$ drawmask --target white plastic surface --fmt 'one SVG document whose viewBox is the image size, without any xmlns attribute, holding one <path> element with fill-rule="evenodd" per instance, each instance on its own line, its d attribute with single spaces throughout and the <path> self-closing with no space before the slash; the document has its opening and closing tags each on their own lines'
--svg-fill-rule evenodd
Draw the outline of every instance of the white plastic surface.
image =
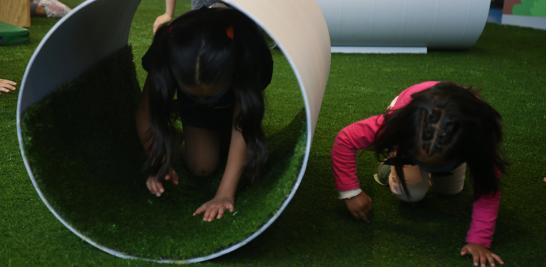
<svg viewBox="0 0 546 267">
<path fill-rule="evenodd" d="M 438 0 L 317 0 L 325 15 L 331 36 L 332 46 L 337 47 L 347 46 L 352 47 L 417 47 L 440 48 L 467 48 L 475 44 L 484 29 L 488 14 L 490 0 L 460 0 L 454 1 Z"/>
</svg>

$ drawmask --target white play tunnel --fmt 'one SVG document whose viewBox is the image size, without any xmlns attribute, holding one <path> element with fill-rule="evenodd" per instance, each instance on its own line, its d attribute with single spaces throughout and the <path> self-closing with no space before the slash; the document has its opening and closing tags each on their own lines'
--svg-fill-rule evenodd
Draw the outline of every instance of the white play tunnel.
<svg viewBox="0 0 546 267">
<path fill-rule="evenodd" d="M 301 168 L 289 193 L 278 206 L 275 212 L 257 230 L 234 243 L 222 247 L 212 254 L 200 255 L 190 258 L 149 258 L 120 251 L 103 244 L 82 232 L 77 225 L 73 225 L 58 212 L 44 193 L 41 185 L 36 179 L 32 164 L 28 157 L 24 142 L 25 136 L 22 126 L 24 113 L 32 106 L 53 93 L 62 85 L 73 80 L 95 64 L 119 49 L 127 46 L 131 22 L 139 2 L 138 0 L 89 0 L 76 7 L 70 14 L 60 20 L 47 34 L 38 46 L 30 60 L 24 75 L 19 95 L 17 111 L 17 128 L 21 154 L 31 180 L 39 196 L 55 217 L 73 233 L 94 246 L 110 254 L 125 258 L 138 259 L 162 262 L 199 262 L 217 257 L 239 248 L 259 235 L 276 220 L 292 199 L 304 175 L 310 152 L 314 131 L 316 126 L 330 67 L 330 40 L 326 23 L 319 7 L 314 0 L 225 0 L 229 5 L 245 14 L 262 27 L 277 44 L 289 63 L 297 79 L 305 107 L 305 117 L 307 122 L 305 152 Z"/>
<path fill-rule="evenodd" d="M 468 48 L 475 44 L 484 29 L 491 0 L 460 0 L 456 1 L 438 0 L 421 0 L 417 1 L 399 0 L 317 0 L 323 11 L 330 31 L 332 47 L 334 52 L 426 52 L 428 48 L 446 48 L 455 49 Z"/>
</svg>

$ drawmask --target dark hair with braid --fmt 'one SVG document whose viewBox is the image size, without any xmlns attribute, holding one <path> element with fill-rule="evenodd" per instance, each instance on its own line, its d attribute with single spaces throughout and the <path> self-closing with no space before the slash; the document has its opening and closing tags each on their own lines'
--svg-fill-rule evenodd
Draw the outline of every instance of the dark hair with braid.
<svg viewBox="0 0 546 267">
<path fill-rule="evenodd" d="M 377 133 L 373 146 L 378 158 L 391 158 L 387 160 L 390 164 L 394 165 L 404 192 L 409 196 L 402 168 L 403 164 L 437 166 L 453 169 L 463 162 L 467 163 L 473 182 L 475 197 L 497 192 L 499 188 L 498 176 L 504 172 L 507 164 L 501 155 L 500 148 L 502 137 L 501 116 L 494 108 L 479 98 L 473 90 L 450 82 L 441 82 L 430 88 L 414 94 L 410 103 L 403 108 L 393 111 L 387 111 L 384 115 L 384 122 Z"/>
<path fill-rule="evenodd" d="M 271 81 L 273 64 L 271 53 L 257 25 L 243 14 L 233 9 L 221 8 L 201 8 L 182 15 L 169 24 L 158 29 L 150 47 L 142 59 L 142 65 L 148 73 L 150 82 L 149 99 L 150 113 L 149 148 L 149 158 L 145 164 L 148 171 L 160 178 L 164 177 L 172 166 L 175 153 L 175 119 L 176 111 L 174 98 L 181 89 L 203 86 L 233 91 L 235 101 L 235 113 L 233 126 L 241 131 L 247 147 L 245 174 L 253 178 L 258 176 L 267 158 L 262 122 L 264 111 L 263 91 Z"/>
</svg>

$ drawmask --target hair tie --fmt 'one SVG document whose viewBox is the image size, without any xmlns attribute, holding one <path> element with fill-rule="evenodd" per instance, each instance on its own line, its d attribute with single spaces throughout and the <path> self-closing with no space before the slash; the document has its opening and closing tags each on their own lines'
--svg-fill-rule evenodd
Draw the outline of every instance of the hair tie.
<svg viewBox="0 0 546 267">
<path fill-rule="evenodd" d="M 234 27 L 232 26 L 228 26 L 225 31 L 226 31 L 226 36 L 231 40 L 235 39 L 234 38 Z"/>
<path fill-rule="evenodd" d="M 171 33 L 173 28 L 173 25 L 169 25 L 171 26 L 168 26 L 167 31 L 169 33 Z"/>
</svg>

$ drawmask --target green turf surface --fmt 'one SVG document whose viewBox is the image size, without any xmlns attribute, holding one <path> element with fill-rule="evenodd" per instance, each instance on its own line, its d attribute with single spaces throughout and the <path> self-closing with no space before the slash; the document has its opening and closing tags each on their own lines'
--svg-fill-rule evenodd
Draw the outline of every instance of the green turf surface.
<svg viewBox="0 0 546 267">
<path fill-rule="evenodd" d="M 504 118 L 505 134 L 504 151 L 510 161 L 509 173 L 502 180 L 502 201 L 493 248 L 506 262 L 505 266 L 545 266 L 546 258 L 543 241 L 546 237 L 545 217 L 546 185 L 541 178 L 545 176 L 546 144 L 546 32 L 535 30 L 488 24 L 476 46 L 466 51 L 432 51 L 427 55 L 333 55 L 330 77 L 316 131 L 306 174 L 298 193 L 278 221 L 257 239 L 234 253 L 200 265 L 209 266 L 241 266 L 246 265 L 269 266 L 471 266 L 471 260 L 457 256 L 470 220 L 471 188 L 467 187 L 461 195 L 447 198 L 430 195 L 421 203 L 414 205 L 399 203 L 386 189 L 375 184 L 370 177 L 376 166 L 370 152 L 360 156 L 359 173 L 363 186 L 374 200 L 374 212 L 371 224 L 364 224 L 351 219 L 340 202 L 335 199 L 329 157 L 332 140 L 339 129 L 351 122 L 381 112 L 401 89 L 422 80 L 452 80 L 479 88 L 484 98 L 497 108 Z M 0 242 L 0 265 L 15 266 L 142 266 L 148 263 L 117 259 L 94 248 L 69 232 L 49 213 L 33 189 L 19 155 L 15 125 L 16 94 L 0 95 Z M 27 62 L 34 48 L 54 22 L 46 19 L 33 19 L 30 44 L 11 47 L 0 47 L 0 77 L 20 81 Z M 130 40 L 136 58 L 140 58 L 150 41 L 150 28 L 155 15 L 161 13 L 162 1 L 144 1 L 136 15 Z M 267 90 L 271 98 L 284 98 L 285 90 Z M 137 65 L 138 80 L 142 83 L 144 71 Z M 281 69 L 279 76 L 292 75 L 289 69 Z M 271 115 L 279 119 L 283 118 L 283 112 Z"/>
</svg>

